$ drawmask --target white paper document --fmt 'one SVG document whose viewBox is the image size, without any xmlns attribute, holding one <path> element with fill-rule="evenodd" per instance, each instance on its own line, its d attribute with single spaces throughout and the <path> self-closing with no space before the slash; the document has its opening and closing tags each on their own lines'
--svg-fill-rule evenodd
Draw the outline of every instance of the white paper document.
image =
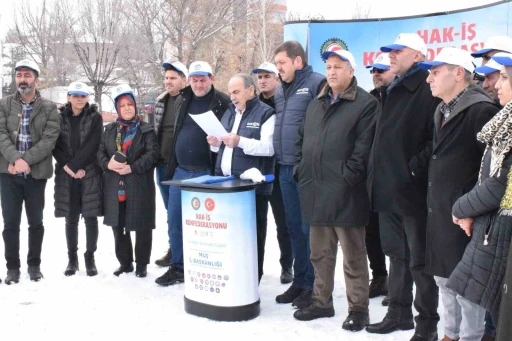
<svg viewBox="0 0 512 341">
<path fill-rule="evenodd" d="M 211 110 L 210 111 L 200 114 L 193 115 L 189 114 L 194 121 L 201 127 L 206 134 L 210 136 L 215 136 L 218 140 L 220 137 L 228 135 L 227 131 L 225 129 L 217 118 Z"/>
</svg>

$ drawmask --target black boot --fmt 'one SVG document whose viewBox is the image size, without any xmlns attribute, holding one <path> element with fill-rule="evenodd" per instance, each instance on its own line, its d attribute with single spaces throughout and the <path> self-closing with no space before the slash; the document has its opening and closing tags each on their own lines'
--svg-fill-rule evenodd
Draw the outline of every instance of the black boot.
<svg viewBox="0 0 512 341">
<path fill-rule="evenodd" d="M 147 276 L 147 265 L 143 264 L 137 264 L 136 267 L 135 273 L 136 277 L 138 277 L 143 278 Z"/>
<path fill-rule="evenodd" d="M 368 325 L 366 331 L 370 333 L 381 334 L 387 334 L 396 331 L 402 330 L 402 331 L 414 329 L 414 322 L 412 317 L 407 319 L 393 318 L 386 316 L 382 322 L 377 323 Z"/>
<path fill-rule="evenodd" d="M 301 309 L 308 307 L 311 303 L 312 299 L 312 290 L 310 290 L 304 289 L 297 298 L 293 300 L 292 305 L 294 307 Z"/>
<path fill-rule="evenodd" d="M 98 273 L 95 262 L 94 253 L 92 252 L 86 251 L 84 255 L 85 261 L 86 270 L 87 276 L 96 276 Z"/>
<path fill-rule="evenodd" d="M 371 281 L 369 288 L 369 298 L 372 298 L 388 294 L 388 279 L 387 275 L 382 277 L 374 277 Z"/>
<path fill-rule="evenodd" d="M 342 329 L 350 331 L 359 331 L 365 328 L 369 323 L 370 322 L 368 313 L 358 312 L 350 312 L 348 316 L 342 325 Z"/>
<path fill-rule="evenodd" d="M 170 266 L 166 273 L 156 279 L 155 282 L 156 283 L 162 286 L 166 286 L 173 285 L 179 283 L 183 283 L 184 281 L 184 273 L 178 269 L 173 265 L 174 266 Z"/>
<path fill-rule="evenodd" d="M 292 282 L 293 280 L 293 269 L 291 268 L 287 268 L 289 269 L 282 268 L 280 279 L 281 284 L 288 284 Z"/>
<path fill-rule="evenodd" d="M 334 308 L 322 308 L 312 305 L 310 305 L 305 308 L 300 309 L 296 311 L 293 315 L 295 319 L 302 321 L 310 321 L 319 318 L 333 317 L 335 313 Z"/>
<path fill-rule="evenodd" d="M 292 284 L 284 293 L 277 296 L 276 297 L 276 302 L 279 303 L 291 303 L 302 293 L 303 289 L 299 287 L 294 284 Z"/>
<path fill-rule="evenodd" d="M 72 276 L 76 274 L 76 273 L 79 269 L 79 265 L 76 251 L 72 252 L 68 251 L 68 264 L 64 273 L 66 277 L 67 276 Z"/>
<path fill-rule="evenodd" d="M 167 252 L 164 256 L 160 258 L 155 261 L 155 264 L 161 267 L 168 267 L 170 266 L 170 262 L 172 255 L 171 249 L 169 248 Z"/>
<path fill-rule="evenodd" d="M 116 276 L 120 276 L 123 273 L 129 273 L 134 271 L 134 268 L 132 263 L 131 263 L 124 265 L 120 265 L 120 267 L 119 268 L 115 270 L 113 274 Z"/>
<path fill-rule="evenodd" d="M 422 331 L 417 329 L 410 341 L 438 341 L 438 334 L 436 330 L 430 331 Z"/>
<path fill-rule="evenodd" d="M 8 270 L 7 271 L 7 276 L 5 279 L 5 284 L 10 285 L 14 283 L 18 283 L 20 278 L 20 270 L 18 269 L 10 269 Z"/>
<path fill-rule="evenodd" d="M 43 275 L 40 270 L 40 266 L 28 266 L 27 272 L 28 272 L 30 280 L 36 282 L 40 281 L 43 277 Z"/>
</svg>

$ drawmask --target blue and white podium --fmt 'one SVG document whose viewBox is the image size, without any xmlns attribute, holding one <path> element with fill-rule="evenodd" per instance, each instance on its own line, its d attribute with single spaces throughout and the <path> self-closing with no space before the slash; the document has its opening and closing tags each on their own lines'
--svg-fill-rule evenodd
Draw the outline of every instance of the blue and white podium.
<svg viewBox="0 0 512 341">
<path fill-rule="evenodd" d="M 237 179 L 210 184 L 189 183 L 180 181 L 166 181 L 162 183 L 181 187 L 185 291 L 185 312 L 218 321 L 239 321 L 250 320 L 260 315 L 260 303 L 258 285 L 258 273 L 255 201 L 255 189 L 258 184 L 248 181 Z"/>
</svg>

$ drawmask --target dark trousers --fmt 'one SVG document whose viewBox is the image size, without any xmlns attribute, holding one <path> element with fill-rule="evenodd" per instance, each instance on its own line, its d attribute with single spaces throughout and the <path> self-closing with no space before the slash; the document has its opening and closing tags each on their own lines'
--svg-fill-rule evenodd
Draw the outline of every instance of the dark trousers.
<svg viewBox="0 0 512 341">
<path fill-rule="evenodd" d="M 279 261 L 282 269 L 290 269 L 293 265 L 293 255 L 289 232 L 286 223 L 285 211 L 282 194 L 279 182 L 279 166 L 276 166 L 275 175 L 275 179 L 273 185 L 273 191 L 269 197 L 269 201 L 277 228 L 277 238 L 280 251 L 280 257 Z"/>
<path fill-rule="evenodd" d="M 19 253 L 20 239 L 20 227 L 23 204 L 25 202 L 25 209 L 29 227 L 28 232 L 28 249 L 27 264 L 30 266 L 39 266 L 41 262 L 41 252 L 44 233 L 43 220 L 43 214 L 45 199 L 45 189 L 47 181 L 45 179 L 39 180 L 34 179 L 29 175 L 25 177 L 16 175 L 4 174 L 0 174 L 0 194 L 2 213 L 4 224 L 3 237 L 5 245 L 5 256 L 7 264 L 7 269 L 20 269 L 20 257 Z"/>
<path fill-rule="evenodd" d="M 262 195 L 256 194 L 256 212 L 257 246 L 258 268 L 258 279 L 259 283 L 263 274 L 263 265 L 264 261 L 265 245 L 267 230 L 267 225 L 268 203 L 269 199 L 267 195 Z"/>
<path fill-rule="evenodd" d="M 427 216 L 426 211 L 424 215 L 412 216 L 403 216 L 392 213 L 379 213 L 381 242 L 384 252 L 390 259 L 390 267 L 388 284 L 390 301 L 387 316 L 397 318 L 412 318 L 413 284 L 416 284 L 416 294 L 414 300 L 414 306 L 419 315 L 415 319 L 418 328 L 431 330 L 436 328 L 439 317 L 437 312 L 439 295 L 437 286 L 433 277 L 424 273 L 426 240 L 426 220 Z"/>
<path fill-rule="evenodd" d="M 389 275 L 386 268 L 386 262 L 385 255 L 382 249 L 381 240 L 379 229 L 379 214 L 375 212 L 370 212 L 368 225 L 366 227 L 366 236 L 365 240 L 366 248 L 368 256 L 370 269 L 372 270 L 372 278 L 381 277 L 385 277 Z"/>
<path fill-rule="evenodd" d="M 121 265 L 130 265 L 133 261 L 133 249 L 130 231 L 124 230 L 126 210 L 126 203 L 119 203 L 119 226 L 112 226 L 115 242 L 115 253 L 118 260 Z M 135 262 L 139 265 L 145 265 L 149 264 L 150 260 L 152 244 L 152 229 L 142 229 L 135 232 L 136 239 L 135 244 Z"/>
<path fill-rule="evenodd" d="M 76 253 L 78 250 L 78 228 L 80 215 L 76 215 L 72 216 L 65 217 L 66 226 L 65 224 L 65 231 L 68 250 L 68 253 Z M 97 217 L 85 217 L 84 219 L 86 230 L 86 249 L 89 253 L 93 253 L 97 250 L 98 232 L 98 222 Z"/>
</svg>

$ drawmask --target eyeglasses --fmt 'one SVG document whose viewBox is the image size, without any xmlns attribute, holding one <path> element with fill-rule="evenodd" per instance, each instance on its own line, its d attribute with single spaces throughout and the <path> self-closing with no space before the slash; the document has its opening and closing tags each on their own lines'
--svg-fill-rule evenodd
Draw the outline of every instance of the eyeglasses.
<svg viewBox="0 0 512 341">
<path fill-rule="evenodd" d="M 385 70 L 374 68 L 370 70 L 370 74 L 375 74 L 373 73 L 381 74 L 386 72 L 389 70 Z"/>
</svg>

